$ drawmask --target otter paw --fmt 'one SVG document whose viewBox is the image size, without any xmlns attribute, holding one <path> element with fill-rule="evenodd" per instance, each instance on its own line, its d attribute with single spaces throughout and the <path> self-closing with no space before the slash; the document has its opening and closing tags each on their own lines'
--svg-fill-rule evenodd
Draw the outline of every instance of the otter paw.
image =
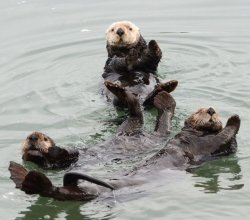
<svg viewBox="0 0 250 220">
<path fill-rule="evenodd" d="M 178 81 L 176 80 L 170 80 L 172 81 L 167 81 L 169 82 L 159 84 L 158 87 L 159 91 L 165 91 L 169 93 L 170 93 L 175 90 L 178 84 Z"/>
<path fill-rule="evenodd" d="M 126 62 L 129 68 L 132 68 L 137 62 L 139 57 L 138 56 L 138 51 L 137 53 L 136 49 L 132 48 L 132 50 L 131 48 L 127 56 L 126 57 Z"/>
<path fill-rule="evenodd" d="M 125 88 L 110 81 L 105 81 L 104 83 L 108 90 L 118 97 L 124 96 L 125 92 Z"/>
<path fill-rule="evenodd" d="M 162 53 L 160 48 L 155 40 L 151 40 L 148 45 L 148 49 L 149 53 L 155 56 L 161 56 Z"/>
<path fill-rule="evenodd" d="M 154 102 L 153 102 L 155 107 L 159 110 L 168 110 L 172 112 L 173 114 L 176 104 L 176 103 L 173 97 L 168 93 L 164 91 L 162 91 L 158 93 L 154 98 Z"/>
<path fill-rule="evenodd" d="M 240 123 L 241 121 L 239 115 L 236 114 L 236 115 L 231 116 L 228 120 L 226 126 L 226 127 L 229 126 L 235 127 L 236 131 L 236 133 L 237 133 L 240 127 Z"/>
</svg>

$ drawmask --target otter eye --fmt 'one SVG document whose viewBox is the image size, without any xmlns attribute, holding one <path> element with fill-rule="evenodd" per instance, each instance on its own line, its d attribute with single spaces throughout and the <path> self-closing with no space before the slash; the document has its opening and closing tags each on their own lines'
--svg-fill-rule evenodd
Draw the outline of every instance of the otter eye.
<svg viewBox="0 0 250 220">
<path fill-rule="evenodd" d="M 48 141 L 48 140 L 45 136 L 44 141 Z"/>
<path fill-rule="evenodd" d="M 132 31 L 133 30 L 130 26 L 129 30 Z"/>
<path fill-rule="evenodd" d="M 112 33 L 114 30 L 115 29 L 111 29 Z"/>
</svg>

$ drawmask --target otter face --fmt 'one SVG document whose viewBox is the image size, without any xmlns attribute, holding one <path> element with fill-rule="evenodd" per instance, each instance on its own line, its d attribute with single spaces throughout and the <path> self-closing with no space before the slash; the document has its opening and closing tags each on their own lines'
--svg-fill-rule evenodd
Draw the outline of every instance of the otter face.
<svg viewBox="0 0 250 220">
<path fill-rule="evenodd" d="M 54 141 L 49 137 L 46 135 L 40 132 L 34 132 L 30 134 L 23 143 L 22 147 L 23 155 L 27 153 L 30 150 L 37 150 L 41 152 L 48 153 L 48 149 L 51 147 L 54 147 L 55 145 Z"/>
<path fill-rule="evenodd" d="M 140 34 L 139 29 L 136 25 L 128 21 L 119 21 L 121 22 L 116 22 L 110 25 L 106 31 L 106 34 L 107 44 L 111 46 L 126 47 L 133 46 L 137 44 L 140 38 Z"/>
<path fill-rule="evenodd" d="M 222 123 L 217 113 L 214 108 L 210 107 L 208 108 L 201 108 L 199 109 L 194 113 L 185 121 L 185 125 L 192 127 L 193 129 L 206 131 L 210 131 L 217 132 L 221 130 L 222 130 Z"/>
</svg>

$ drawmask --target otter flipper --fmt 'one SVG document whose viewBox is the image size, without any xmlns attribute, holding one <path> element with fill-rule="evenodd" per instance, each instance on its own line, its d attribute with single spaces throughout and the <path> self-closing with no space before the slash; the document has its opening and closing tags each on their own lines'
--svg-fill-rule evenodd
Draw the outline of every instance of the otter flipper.
<svg viewBox="0 0 250 220">
<path fill-rule="evenodd" d="M 109 81 L 105 81 L 105 86 L 115 95 L 120 99 L 125 101 L 127 104 L 129 112 L 129 117 L 122 123 L 118 129 L 118 134 L 119 132 L 123 133 L 132 134 L 141 130 L 143 123 L 143 116 L 140 104 L 138 98 L 133 94 L 128 91 L 123 87 L 113 83 Z"/>
<path fill-rule="evenodd" d="M 21 165 L 12 161 L 11 161 L 8 170 L 9 168 L 9 170 L 11 174 L 10 179 L 12 179 L 15 184 L 16 184 L 16 188 L 21 188 L 22 186 L 22 184 L 25 178 L 28 173 L 28 171 Z"/>
<path fill-rule="evenodd" d="M 89 176 L 88 175 L 76 172 L 69 172 L 65 174 L 63 180 L 63 185 L 66 186 L 77 186 L 77 181 L 79 180 L 83 180 L 102 186 L 108 188 L 112 190 L 114 190 L 114 187 L 110 184 L 96 178 Z"/>
<path fill-rule="evenodd" d="M 169 132 L 171 125 L 171 120 L 173 116 L 176 105 L 176 103 L 173 97 L 168 93 L 164 91 L 161 91 L 154 99 L 154 105 L 158 111 L 157 121 L 156 122 L 155 131 L 161 134 L 162 135 L 166 135 L 167 132 Z"/>
<path fill-rule="evenodd" d="M 47 195 L 51 191 L 53 186 L 50 180 L 43 174 L 36 171 L 28 171 L 21 165 L 12 161 L 11 161 L 9 166 L 9 170 L 11 174 L 10 179 L 12 179 L 16 185 L 16 188 L 18 188 L 28 194 L 34 194 Z"/>
<path fill-rule="evenodd" d="M 27 194 L 38 194 L 42 196 L 47 197 L 54 198 L 58 200 L 68 200 L 87 201 L 91 200 L 97 197 L 101 191 L 92 191 L 88 194 L 88 189 L 93 189 L 90 187 L 85 190 L 80 189 L 77 185 L 69 184 L 62 187 L 58 187 L 54 186 L 48 178 L 42 173 L 35 171 L 28 171 L 21 165 L 14 162 L 10 162 L 9 169 L 11 174 L 11 178 L 14 182 L 16 184 L 16 188 L 19 188 Z M 107 187 L 110 189 L 114 187 L 101 181 L 95 181 L 101 183 L 96 185 L 102 185 Z M 89 178 L 91 182 L 96 182 L 90 178 Z M 65 181 L 70 183 L 70 179 Z M 85 179 L 89 179 L 86 177 L 85 175 Z"/>
<path fill-rule="evenodd" d="M 35 171 L 29 171 L 22 184 L 22 186 L 21 190 L 28 194 L 39 194 L 44 196 L 48 196 L 53 189 L 53 186 L 50 180 L 42 173 Z"/>
<path fill-rule="evenodd" d="M 178 84 L 178 81 L 176 80 L 173 80 L 169 81 L 165 83 L 160 83 L 156 85 L 154 89 L 146 98 L 143 104 L 145 106 L 149 106 L 153 104 L 154 98 L 158 93 L 162 91 L 167 91 L 165 92 L 169 93 L 173 92 L 176 88 Z"/>
</svg>

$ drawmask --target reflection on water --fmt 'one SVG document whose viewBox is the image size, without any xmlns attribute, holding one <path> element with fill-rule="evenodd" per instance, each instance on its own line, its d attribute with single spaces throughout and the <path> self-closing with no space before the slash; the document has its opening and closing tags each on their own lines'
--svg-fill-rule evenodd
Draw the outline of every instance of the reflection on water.
<svg viewBox="0 0 250 220">
<path fill-rule="evenodd" d="M 41 219 L 54 219 L 58 218 L 59 219 L 65 217 L 65 219 L 83 219 L 83 217 L 80 213 L 80 205 L 82 205 L 82 203 L 78 202 L 73 203 L 65 202 L 59 202 L 51 200 L 47 200 L 46 198 L 39 197 L 36 202 L 29 207 L 28 206 L 26 211 L 22 211 L 19 213 L 20 217 L 15 218 L 18 219 L 28 220 Z M 90 218 L 85 218 L 88 219 L 92 219 Z"/>
<path fill-rule="evenodd" d="M 202 166 L 201 167 L 192 169 L 191 173 L 193 173 L 194 181 L 195 181 L 194 186 L 199 188 L 203 191 L 207 193 L 216 193 L 222 190 L 238 190 L 243 188 L 244 184 L 242 183 L 242 179 L 241 168 L 236 157 L 231 157 L 229 158 L 225 158 L 218 160 L 211 161 L 206 163 Z"/>
</svg>

